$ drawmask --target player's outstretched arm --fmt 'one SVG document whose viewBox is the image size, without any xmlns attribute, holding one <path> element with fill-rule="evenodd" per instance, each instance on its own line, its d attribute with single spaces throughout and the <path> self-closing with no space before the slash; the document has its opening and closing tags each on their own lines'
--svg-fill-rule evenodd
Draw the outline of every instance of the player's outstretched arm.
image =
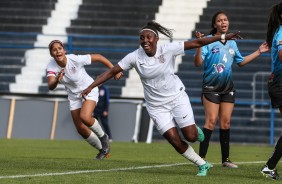
<svg viewBox="0 0 282 184">
<path fill-rule="evenodd" d="M 122 73 L 123 69 L 117 64 L 112 68 L 110 69 L 98 76 L 97 77 L 95 80 L 89 87 L 82 91 L 81 95 L 83 98 L 89 94 L 93 88 L 105 82 L 115 76 L 119 73 Z"/>
<path fill-rule="evenodd" d="M 184 44 L 184 50 L 187 50 L 201 47 L 205 45 L 207 45 L 216 41 L 223 40 L 231 40 L 242 39 L 242 38 L 239 33 L 241 32 L 239 31 L 236 33 L 231 33 L 227 34 L 217 35 L 214 36 L 201 38 L 190 41 L 185 41 Z"/>
</svg>

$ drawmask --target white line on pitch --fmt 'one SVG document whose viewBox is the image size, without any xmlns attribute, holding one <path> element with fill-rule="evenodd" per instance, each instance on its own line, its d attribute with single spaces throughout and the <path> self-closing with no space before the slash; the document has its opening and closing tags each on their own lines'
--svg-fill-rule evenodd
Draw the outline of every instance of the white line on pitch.
<svg viewBox="0 0 282 184">
<path fill-rule="evenodd" d="M 4 176 L 0 176 L 0 179 L 14 178 L 18 178 L 35 177 L 51 176 L 70 175 L 78 174 L 91 173 L 105 172 L 120 171 L 134 170 L 145 169 L 157 168 L 170 167 L 186 165 L 192 165 L 192 163 L 176 163 L 174 164 L 167 164 L 159 165 L 145 166 L 135 167 L 121 168 L 102 170 L 92 170 L 74 171 L 58 173 L 44 173 L 40 174 L 24 175 L 20 175 Z M 235 162 L 238 164 L 253 164 L 264 163 L 267 161 L 255 161 L 251 162 Z M 211 163 L 214 165 L 219 165 L 222 163 Z"/>
</svg>

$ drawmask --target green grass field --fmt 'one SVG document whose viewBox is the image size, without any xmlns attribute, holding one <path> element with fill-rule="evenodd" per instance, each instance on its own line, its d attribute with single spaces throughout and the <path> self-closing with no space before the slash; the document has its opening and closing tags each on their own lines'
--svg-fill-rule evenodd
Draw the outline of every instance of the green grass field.
<svg viewBox="0 0 282 184">
<path fill-rule="evenodd" d="M 0 183 L 61 183 L 84 183 L 102 184 L 113 183 L 129 184 L 152 183 L 170 183 L 177 184 L 181 183 L 202 184 L 206 183 L 210 184 L 219 183 L 224 184 L 245 183 L 252 184 L 280 182 L 264 178 L 260 173 L 261 168 L 273 150 L 272 146 L 231 144 L 231 160 L 239 165 L 238 169 L 223 168 L 220 164 L 221 157 L 219 144 L 214 143 L 210 145 L 207 160 L 214 164 L 207 177 L 195 177 L 198 168 L 178 154 L 174 150 L 167 142 L 161 142 L 149 144 L 143 143 L 135 143 L 113 142 L 111 145 L 111 157 L 100 161 L 94 159 L 97 152 L 84 141 L 48 140 L 40 140 L 0 139 Z M 192 144 L 196 152 L 198 149 L 198 143 Z M 282 166 L 280 163 L 276 169 L 282 170 Z"/>
</svg>

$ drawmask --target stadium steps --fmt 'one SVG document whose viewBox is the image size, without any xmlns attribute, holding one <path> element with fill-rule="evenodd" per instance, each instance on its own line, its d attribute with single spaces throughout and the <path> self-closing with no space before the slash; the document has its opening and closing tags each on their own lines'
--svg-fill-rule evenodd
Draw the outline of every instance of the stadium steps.
<svg viewBox="0 0 282 184">
<path fill-rule="evenodd" d="M 207 34 L 211 28 L 210 26 L 212 17 L 214 13 L 220 10 L 227 12 L 229 16 L 230 26 L 229 32 L 235 32 L 240 30 L 242 36 L 246 39 L 264 39 L 266 32 L 268 19 L 268 15 L 270 8 L 274 4 L 278 2 L 275 0 L 271 0 L 267 1 L 261 0 L 256 1 L 255 3 L 251 1 L 237 0 L 231 0 L 227 1 L 221 0 L 213 0 L 208 3 L 208 8 L 204 9 L 203 14 L 200 19 L 200 22 L 196 24 L 196 29 L 194 29 L 206 34 Z"/>
<path fill-rule="evenodd" d="M 6 93 L 10 92 L 10 83 L 14 83 L 16 80 L 15 76 L 21 73 L 21 69 L 25 66 L 26 63 L 24 57 L 27 50 L 33 47 L 34 43 L 36 40 L 36 33 L 42 33 L 42 26 L 47 23 L 47 19 L 51 14 L 51 10 L 55 8 L 54 4 L 58 0 L 50 0 L 46 1 L 36 0 L 32 1 L 26 0 L 11 0 L 7 1 L 0 1 L 0 23 L 1 21 L 0 30 L 0 70 L 1 74 L 5 74 L 6 77 L 0 75 L 0 81 L 1 85 L 0 90 L 1 93 Z M 3 34 L 2 32 L 16 32 L 7 34 Z M 21 33 L 17 35 L 16 33 Z M 15 48 L 10 48 L 13 46 Z"/>
<path fill-rule="evenodd" d="M 74 53 L 85 53 L 85 51 L 80 51 L 84 48 L 93 48 L 93 52 L 96 53 L 102 54 L 115 64 L 128 53 L 138 48 L 139 46 L 139 41 L 138 34 L 140 27 L 145 25 L 148 20 L 155 20 L 155 14 L 158 10 L 159 5 L 163 2 L 160 0 L 123 0 L 119 1 L 109 0 L 96 0 L 98 1 L 85 0 L 79 8 L 77 19 L 71 21 L 71 26 L 67 28 L 68 34 L 93 35 L 97 37 L 89 38 L 81 38 L 74 37 L 73 41 Z M 111 94 L 111 98 L 121 98 L 121 90 L 125 83 L 126 78 L 128 78 L 128 72 L 124 72 L 122 82 L 113 81 L 113 82 L 107 81 L 109 90 Z M 87 66 L 87 70 L 92 77 L 95 77 L 106 69 L 103 67 L 95 69 L 91 66 Z M 111 53 L 100 49 L 106 48 L 113 51 Z M 122 36 L 132 36 L 132 39 L 122 38 Z M 105 36 L 100 38 L 96 36 Z"/>
</svg>

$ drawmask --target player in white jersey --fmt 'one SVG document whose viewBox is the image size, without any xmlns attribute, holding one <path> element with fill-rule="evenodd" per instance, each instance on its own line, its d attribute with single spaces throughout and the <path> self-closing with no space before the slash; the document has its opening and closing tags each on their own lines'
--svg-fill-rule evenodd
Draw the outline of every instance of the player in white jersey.
<svg viewBox="0 0 282 184">
<path fill-rule="evenodd" d="M 150 116 L 159 132 L 163 135 L 174 148 L 180 154 L 198 166 L 200 167 L 197 176 L 206 176 L 211 165 L 200 157 L 187 142 L 203 141 L 204 137 L 202 131 L 196 126 L 189 98 L 185 91 L 185 88 L 182 82 L 174 73 L 174 67 L 175 57 L 184 53 L 185 50 L 196 48 L 219 40 L 223 37 L 230 39 L 235 39 L 239 33 L 212 37 L 197 40 L 181 42 L 175 42 L 162 45 L 157 45 L 159 38 L 159 32 L 172 39 L 172 31 L 151 20 L 139 32 L 141 48 L 138 49 L 124 57 L 118 64 L 98 77 L 88 88 L 83 91 L 82 96 L 89 94 L 92 89 L 101 83 L 111 78 L 118 73 L 133 68 L 135 68 L 142 82 L 144 90 L 144 95 L 146 103 L 146 107 Z M 182 140 L 177 130 L 177 126 L 179 127 L 184 136 L 185 140 Z"/>
<path fill-rule="evenodd" d="M 238 168 L 238 166 L 229 159 L 230 143 L 230 125 L 232 112 L 234 107 L 235 97 L 235 90 L 232 78 L 232 66 L 235 62 L 238 66 L 242 67 L 248 64 L 256 58 L 262 53 L 269 51 L 269 49 L 266 43 L 261 44 L 256 51 L 244 57 L 241 54 L 234 40 L 220 40 L 197 49 L 194 60 L 195 66 L 204 66 L 204 71 L 202 89 L 202 100 L 205 111 L 205 124 L 203 130 L 206 139 L 200 143 L 199 155 L 203 158 L 205 158 L 208 150 L 210 138 L 215 127 L 217 120 L 219 121 L 219 136 L 221 148 L 222 164 L 223 167 L 232 168 Z M 219 11 L 214 14 L 211 25 L 212 29 L 209 36 L 225 34 L 228 32 L 229 22 L 227 14 L 223 11 Z M 202 34 L 196 31 L 196 37 L 201 38 Z"/>
<path fill-rule="evenodd" d="M 66 54 L 66 51 L 62 42 L 58 40 L 53 40 L 49 45 L 49 50 L 52 57 L 50 61 L 47 66 L 47 70 L 48 86 L 50 90 L 54 90 L 57 86 L 59 82 L 64 85 L 68 95 L 68 99 L 70 104 L 70 109 L 72 118 L 76 128 L 79 134 L 92 146 L 99 150 L 99 152 L 96 157 L 96 159 L 102 159 L 109 156 L 110 150 L 109 140 L 108 136 L 102 129 L 98 121 L 92 117 L 92 113 L 95 108 L 98 101 L 98 88 L 93 88 L 89 94 L 83 98 L 80 95 L 83 89 L 89 86 L 94 80 L 89 76 L 85 70 L 84 65 L 89 65 L 93 62 L 99 62 L 103 64 L 108 68 L 112 68 L 113 66 L 111 62 L 103 56 L 99 54 L 92 54 L 82 55 Z M 122 75 L 122 73 L 118 73 L 114 78 L 119 79 Z"/>
</svg>

